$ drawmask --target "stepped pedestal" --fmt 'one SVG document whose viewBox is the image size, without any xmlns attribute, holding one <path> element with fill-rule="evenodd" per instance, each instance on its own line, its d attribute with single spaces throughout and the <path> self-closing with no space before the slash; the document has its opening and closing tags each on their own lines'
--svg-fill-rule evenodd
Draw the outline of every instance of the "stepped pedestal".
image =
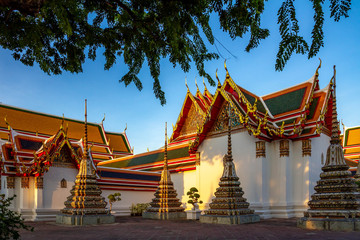
<svg viewBox="0 0 360 240">
<path fill-rule="evenodd" d="M 177 194 L 170 177 L 170 174 L 168 170 L 167 153 L 167 132 L 165 128 L 165 138 L 164 161 L 164 167 L 161 175 L 161 179 L 158 187 L 155 193 L 155 197 L 150 204 L 150 207 L 142 214 L 143 218 L 157 219 L 161 220 L 165 220 L 186 219 L 186 214 L 183 207 L 181 207 L 181 203 L 177 197 Z"/>
<path fill-rule="evenodd" d="M 344 159 L 344 155 L 339 136 L 339 125 L 337 119 L 336 101 L 335 92 L 335 73 L 334 71 L 333 84 L 331 80 L 332 92 L 332 133 L 329 147 L 327 151 L 325 164 L 322 168 L 322 172 L 320 175 L 320 179 L 314 189 L 316 192 L 311 196 L 311 200 L 308 204 L 310 208 L 304 213 L 304 217 L 298 220 L 297 226 L 301 228 L 322 230 L 345 231 L 360 231 L 360 193 L 353 177 L 352 179 L 349 168 Z"/>
<path fill-rule="evenodd" d="M 243 196 L 244 193 L 240 185 L 239 179 L 236 174 L 235 166 L 233 162 L 231 147 L 231 127 L 229 119 L 228 134 L 228 154 L 224 156 L 223 163 L 224 161 L 224 169 L 222 177 L 221 176 L 219 186 L 215 193 L 215 197 L 209 205 L 210 209 L 205 211 L 205 215 L 200 216 L 200 222 L 207 223 L 230 224 L 238 224 L 251 223 L 260 221 L 260 215 L 254 214 L 254 210 L 249 209 L 249 204 Z"/>
</svg>

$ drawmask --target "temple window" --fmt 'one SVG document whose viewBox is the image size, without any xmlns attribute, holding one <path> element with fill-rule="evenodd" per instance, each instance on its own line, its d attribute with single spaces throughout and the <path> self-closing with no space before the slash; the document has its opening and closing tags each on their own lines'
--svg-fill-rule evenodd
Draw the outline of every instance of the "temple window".
<svg viewBox="0 0 360 240">
<path fill-rule="evenodd" d="M 67 188 L 67 181 L 63 178 L 60 183 L 61 188 Z"/>
<path fill-rule="evenodd" d="M 22 149 L 31 150 L 37 150 L 42 146 L 42 142 L 40 141 L 36 141 L 24 139 L 18 139 L 20 140 L 20 144 Z"/>
</svg>

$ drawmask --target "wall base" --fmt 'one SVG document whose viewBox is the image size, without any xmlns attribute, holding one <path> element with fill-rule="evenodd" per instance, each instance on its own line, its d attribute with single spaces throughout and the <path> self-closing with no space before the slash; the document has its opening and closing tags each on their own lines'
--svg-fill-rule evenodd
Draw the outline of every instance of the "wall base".
<svg viewBox="0 0 360 240">
<path fill-rule="evenodd" d="M 115 218 L 114 216 L 109 214 L 105 215 L 72 215 L 58 214 L 56 217 L 56 223 L 60 224 L 69 225 L 81 226 L 84 225 L 93 225 L 106 224 L 110 224 L 115 222 Z"/>
<path fill-rule="evenodd" d="M 242 224 L 259 222 L 260 220 L 260 216 L 256 214 L 250 214 L 248 215 L 242 215 L 226 216 L 206 215 L 204 215 L 200 216 L 200 222 L 204 223 L 223 224 L 230 224 L 228 225 L 235 224 Z"/>
<path fill-rule="evenodd" d="M 297 227 L 304 229 L 326 230 L 333 231 L 360 231 L 360 219 L 358 218 L 352 219 L 354 218 L 348 219 L 322 219 L 306 218 L 304 217 L 297 220 Z"/>
<path fill-rule="evenodd" d="M 182 219 L 186 219 L 186 213 L 184 212 L 147 212 L 143 212 L 142 215 L 143 218 L 153 219 L 164 220 L 173 220 Z"/>
</svg>

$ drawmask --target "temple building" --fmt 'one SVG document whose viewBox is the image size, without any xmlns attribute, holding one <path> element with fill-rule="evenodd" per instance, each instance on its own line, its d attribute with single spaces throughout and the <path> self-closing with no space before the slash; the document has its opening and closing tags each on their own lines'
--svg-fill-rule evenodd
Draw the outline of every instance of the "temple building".
<svg viewBox="0 0 360 240">
<path fill-rule="evenodd" d="M 21 213 L 25 220 L 38 220 L 55 219 L 56 214 L 64 207 L 64 203 L 74 184 L 83 154 L 84 122 L 77 120 L 41 113 L 0 104 L 0 166 L 1 184 L 0 193 L 9 196 L 16 194 L 16 198 L 12 208 Z M 111 193 L 122 191 L 128 191 L 132 193 L 123 195 L 123 202 L 128 205 L 134 204 L 137 194 L 149 195 L 150 199 L 158 184 L 160 177 L 159 173 L 118 169 L 110 169 L 97 167 L 96 177 L 104 197 Z M 88 123 L 88 141 L 91 153 L 89 157 L 94 168 L 98 163 L 133 154 L 125 132 L 121 133 L 108 132 L 104 130 L 103 123 Z M 128 206 L 124 213 L 130 212 Z"/>
<path fill-rule="evenodd" d="M 331 119 L 333 98 L 331 94 L 332 87 L 329 80 L 324 88 L 320 88 L 318 68 L 314 69 L 314 74 L 306 81 L 285 89 L 262 96 L 257 95 L 239 86 L 231 77 L 225 65 L 226 75 L 222 84 L 216 73 L 218 84 L 215 92 L 211 93 L 204 84 L 204 92 L 200 91 L 198 85 L 195 95 L 188 88 L 167 148 L 167 167 L 179 199 L 185 209 L 191 209 L 186 203 L 188 199 L 187 192 L 191 187 L 196 187 L 204 203 L 200 205 L 200 210 L 208 209 L 223 172 L 223 157 L 227 153 L 229 108 L 231 120 L 232 156 L 234 166 L 246 199 L 250 206 L 261 218 L 302 216 L 319 177 L 330 138 L 332 127 Z M 83 152 L 84 121 L 76 120 L 35 112 L 1 104 L 0 111 L 1 192 L 8 196 L 17 195 L 13 208 L 22 213 L 26 219 L 37 220 L 54 218 L 64 206 L 64 202 L 74 184 Z M 88 123 L 88 141 L 90 149 L 90 158 L 96 172 L 97 181 L 104 197 L 115 192 L 121 192 L 122 201 L 113 206 L 116 214 L 130 214 L 130 208 L 133 203 L 150 203 L 159 184 L 164 164 L 164 147 L 151 151 L 134 155 L 125 133 L 114 133 L 105 131 L 102 123 Z"/>
<path fill-rule="evenodd" d="M 186 192 L 192 187 L 196 187 L 204 203 L 200 205 L 200 209 L 208 209 L 223 171 L 223 157 L 226 153 L 227 145 L 227 108 L 231 108 L 231 124 L 233 155 L 236 172 L 251 208 L 263 218 L 301 216 L 306 209 L 309 198 L 314 191 L 314 187 L 321 171 L 322 159 L 326 152 L 330 138 L 331 128 L 332 101 L 330 79 L 325 87 L 320 88 L 318 71 L 321 65 L 315 70 L 313 76 L 308 80 L 283 90 L 260 97 L 238 85 L 231 77 L 225 65 L 226 73 L 225 81 L 221 83 L 218 77 L 218 86 L 215 92 L 211 93 L 205 86 L 202 93 L 197 85 L 196 93 L 192 94 L 188 87 L 185 99 L 168 145 L 168 168 L 178 196 L 183 203 L 187 202 Z M 151 172 L 157 172 L 162 171 L 164 148 L 156 150 L 115 159 L 99 163 L 98 166 L 113 169 L 141 170 Z"/>
</svg>

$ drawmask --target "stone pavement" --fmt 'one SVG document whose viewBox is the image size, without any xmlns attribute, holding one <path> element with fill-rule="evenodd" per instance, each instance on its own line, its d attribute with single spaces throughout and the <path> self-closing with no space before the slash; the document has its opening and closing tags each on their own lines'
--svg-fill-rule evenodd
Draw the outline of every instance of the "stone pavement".
<svg viewBox="0 0 360 240">
<path fill-rule="evenodd" d="M 37 240 L 45 239 L 49 240 L 66 239 L 130 239 L 213 239 L 259 239 L 263 240 L 282 239 L 341 239 L 360 239 L 360 232 L 335 232 L 311 230 L 304 230 L 296 227 L 296 219 L 274 219 L 262 220 L 257 223 L 242 225 L 224 225 L 200 223 L 199 221 L 185 220 L 162 220 L 144 219 L 140 217 L 116 217 L 116 223 L 112 224 L 93 226 L 65 226 L 59 225 L 54 222 L 27 222 L 27 224 L 35 227 L 34 232 L 25 231 L 21 230 L 22 239 Z"/>
</svg>

